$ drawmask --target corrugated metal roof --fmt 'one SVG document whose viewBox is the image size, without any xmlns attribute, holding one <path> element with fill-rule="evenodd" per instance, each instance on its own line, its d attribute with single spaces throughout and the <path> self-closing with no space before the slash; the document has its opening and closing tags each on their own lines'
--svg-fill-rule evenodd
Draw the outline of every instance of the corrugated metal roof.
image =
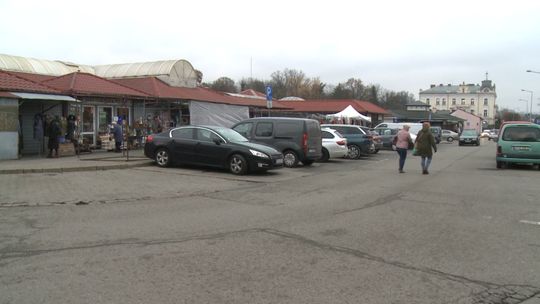
<svg viewBox="0 0 540 304">
<path fill-rule="evenodd" d="M 69 96 L 61 95 L 50 94 L 46 94 L 26 93 L 13 92 L 10 94 L 12 94 L 24 99 L 48 100 L 61 101 L 76 101 L 80 102 L 78 100 Z"/>
<path fill-rule="evenodd" d="M 189 64 L 190 67 L 193 68 L 190 63 L 184 60 L 167 60 L 165 61 L 146 62 L 138 63 L 116 64 L 94 66 L 95 74 L 101 77 L 108 78 L 138 77 L 147 76 L 169 75 L 176 64 Z"/>
<path fill-rule="evenodd" d="M 14 71 L 38 74 L 51 75 L 60 76 L 58 75 L 63 75 L 78 71 L 91 73 L 95 73 L 91 66 L 80 65 L 72 63 L 67 63 L 56 61 L 37 59 L 10 55 L 0 54 L 0 69 L 3 70 Z"/>
</svg>

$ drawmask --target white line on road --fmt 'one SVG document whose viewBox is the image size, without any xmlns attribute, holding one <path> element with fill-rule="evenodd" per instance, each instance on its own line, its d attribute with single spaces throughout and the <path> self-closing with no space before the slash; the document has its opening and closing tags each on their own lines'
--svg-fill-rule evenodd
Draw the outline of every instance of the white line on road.
<svg viewBox="0 0 540 304">
<path fill-rule="evenodd" d="M 520 220 L 520 223 L 529 224 L 536 225 L 540 225 L 540 222 L 532 221 L 524 220 Z"/>
</svg>

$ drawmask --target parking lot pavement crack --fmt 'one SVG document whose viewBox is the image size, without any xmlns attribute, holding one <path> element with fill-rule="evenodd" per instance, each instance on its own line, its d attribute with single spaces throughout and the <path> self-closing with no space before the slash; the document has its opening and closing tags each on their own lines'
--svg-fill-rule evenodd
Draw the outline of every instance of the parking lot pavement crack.
<svg viewBox="0 0 540 304">
<path fill-rule="evenodd" d="M 487 289 L 492 289 L 502 286 L 497 284 L 468 278 L 466 277 L 448 273 L 434 269 L 409 265 L 402 262 L 388 260 L 382 257 L 375 256 L 359 250 L 341 246 L 337 246 L 316 241 L 299 235 L 273 229 L 263 229 L 264 232 L 286 238 L 293 239 L 311 246 L 326 250 L 343 253 L 364 259 L 373 261 L 407 270 L 414 271 L 436 276 L 448 280 L 467 285 L 465 286 L 472 284 L 481 286 Z"/>
<path fill-rule="evenodd" d="M 116 242 L 108 242 L 68 247 L 32 250 L 22 250 L 11 247 L 0 248 L 0 261 L 4 259 L 23 258 L 37 256 L 50 253 L 62 252 L 100 248 L 103 248 L 119 246 L 148 246 L 170 244 L 178 244 L 198 240 L 211 240 L 223 238 L 231 235 L 255 232 L 263 232 L 263 229 L 253 228 L 248 229 L 239 230 L 210 234 L 186 237 L 179 239 L 149 240 L 149 241 L 133 239 L 114 241 Z"/>
<path fill-rule="evenodd" d="M 370 208 L 379 206 L 390 203 L 394 201 L 398 200 L 402 197 L 402 193 L 400 192 L 401 193 L 396 193 L 383 197 L 376 199 L 376 200 L 357 208 L 342 210 L 334 213 L 334 215 L 337 215 L 352 212 L 359 211 Z"/>
</svg>

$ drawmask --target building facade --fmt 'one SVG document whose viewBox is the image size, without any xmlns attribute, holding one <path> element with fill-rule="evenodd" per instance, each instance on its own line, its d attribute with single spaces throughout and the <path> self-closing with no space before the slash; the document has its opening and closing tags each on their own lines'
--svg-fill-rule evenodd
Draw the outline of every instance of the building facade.
<svg viewBox="0 0 540 304">
<path fill-rule="evenodd" d="M 419 91 L 420 101 L 425 103 L 431 106 L 432 111 L 445 110 L 454 111 L 459 109 L 483 118 L 487 125 L 494 125 L 496 113 L 496 101 L 497 95 L 495 86 L 491 80 L 486 79 L 482 81 L 481 85 L 475 84 L 467 84 L 463 83 L 459 85 L 445 85 L 441 84 L 437 86 L 432 84 L 430 89 Z"/>
</svg>

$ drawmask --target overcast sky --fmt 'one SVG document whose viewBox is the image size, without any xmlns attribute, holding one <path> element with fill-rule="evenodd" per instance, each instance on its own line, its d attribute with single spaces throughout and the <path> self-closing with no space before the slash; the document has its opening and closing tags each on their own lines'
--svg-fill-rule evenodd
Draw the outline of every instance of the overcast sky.
<svg viewBox="0 0 540 304">
<path fill-rule="evenodd" d="M 487 71 L 497 87 L 498 104 L 503 107 L 523 111 L 526 104 L 518 99 L 530 99 L 530 95 L 520 89 L 534 90 L 534 111 L 540 111 L 540 74 L 526 73 L 527 69 L 540 71 L 540 1 L 344 1 L 297 1 L 293 0 L 255 1 L 228 0 L 224 1 L 197 0 L 187 1 L 101 1 L 54 1 L 0 0 L 0 53 L 42 59 L 70 61 L 90 65 L 180 59 L 186 59 L 204 73 L 204 81 L 212 81 L 222 76 L 227 76 L 237 81 L 253 72 L 253 78 L 269 79 L 272 72 L 286 68 L 301 70 L 309 77 L 320 77 L 324 83 L 335 84 L 355 76 L 367 83 L 376 83 L 390 90 L 412 92 L 418 99 L 418 92 L 432 84 L 481 83 Z"/>
</svg>

